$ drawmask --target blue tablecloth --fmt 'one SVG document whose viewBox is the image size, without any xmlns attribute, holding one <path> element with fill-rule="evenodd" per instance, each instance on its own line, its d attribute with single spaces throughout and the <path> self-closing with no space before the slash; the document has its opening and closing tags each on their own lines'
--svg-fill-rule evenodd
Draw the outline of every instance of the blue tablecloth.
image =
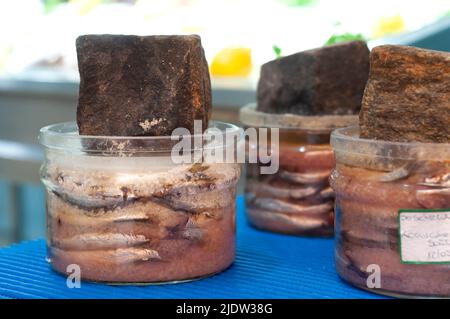
<svg viewBox="0 0 450 319">
<path fill-rule="evenodd" d="M 339 279 L 334 269 L 333 246 L 333 239 L 312 239 L 274 234 L 253 229 L 247 224 L 244 214 L 244 199 L 238 196 L 237 226 L 237 257 L 235 263 L 223 273 L 198 281 L 169 285 L 147 286 L 112 286 L 83 282 L 80 288 L 69 289 L 66 285 L 66 278 L 53 272 L 45 260 L 46 249 L 44 240 L 31 241 L 13 245 L 0 250 L 0 298 L 379 298 L 379 296 L 350 286 Z"/>
</svg>

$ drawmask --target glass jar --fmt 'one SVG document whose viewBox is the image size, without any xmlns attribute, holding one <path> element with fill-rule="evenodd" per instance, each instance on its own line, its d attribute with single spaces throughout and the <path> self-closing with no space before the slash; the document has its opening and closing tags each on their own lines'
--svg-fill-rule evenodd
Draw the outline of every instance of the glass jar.
<svg viewBox="0 0 450 319">
<path fill-rule="evenodd" d="M 390 295 L 413 296 L 450 296 L 450 144 L 418 143 L 401 143 L 359 138 L 359 127 L 350 127 L 334 131 L 331 140 L 336 159 L 336 166 L 331 178 L 331 183 L 336 195 L 336 246 L 335 251 L 337 271 L 342 278 L 359 287 Z"/>
<path fill-rule="evenodd" d="M 261 174 L 261 163 L 246 163 L 246 185 L 245 190 L 247 218 L 250 224 L 260 229 L 293 235 L 326 237 L 334 234 L 334 194 L 329 185 L 329 177 L 334 165 L 334 157 L 330 144 L 330 133 L 334 128 L 347 126 L 357 122 L 357 116 L 352 115 L 344 116 L 301 116 L 290 114 L 270 114 L 257 111 L 254 104 L 241 108 L 240 115 L 241 122 L 248 128 L 278 128 L 279 136 L 278 147 L 273 149 L 268 152 L 278 157 L 279 169 L 275 174 Z M 262 148 L 254 141 L 249 141 L 249 149 Z"/>
<path fill-rule="evenodd" d="M 224 152 L 235 148 L 226 137 L 230 135 L 242 138 L 242 129 L 230 124 L 212 121 L 210 125 L 222 139 L 216 139 L 212 142 L 205 139 L 195 145 L 194 139 L 204 135 L 179 136 L 173 140 L 170 136 L 156 137 L 132 137 L 80 136 L 74 122 L 46 126 L 40 130 L 40 143 L 45 147 L 45 159 L 41 169 L 41 179 L 46 188 L 47 202 L 48 260 L 55 271 L 65 274 L 69 265 L 79 266 L 82 279 L 99 282 L 118 283 L 154 283 L 184 281 L 208 276 L 224 270 L 233 262 L 235 254 L 235 208 L 236 187 L 240 173 L 240 164 L 211 161 L 206 151 Z M 181 163 L 179 159 L 174 161 L 171 151 L 182 140 L 195 146 L 185 148 L 183 155 L 201 154 L 199 158 L 193 156 Z"/>
</svg>

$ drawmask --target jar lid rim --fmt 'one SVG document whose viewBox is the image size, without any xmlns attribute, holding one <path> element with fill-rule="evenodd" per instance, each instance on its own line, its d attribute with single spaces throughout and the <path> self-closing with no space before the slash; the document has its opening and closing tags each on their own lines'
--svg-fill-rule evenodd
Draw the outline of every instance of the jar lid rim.
<svg viewBox="0 0 450 319">
<path fill-rule="evenodd" d="M 334 130 L 331 134 L 331 138 L 330 142 L 333 149 L 336 152 L 346 153 L 354 155 L 372 156 L 389 158 L 406 159 L 419 159 L 438 161 L 450 161 L 450 143 L 434 143 L 412 142 L 401 142 L 381 140 L 362 138 L 359 136 L 360 130 L 358 125 L 346 127 Z"/>
<path fill-rule="evenodd" d="M 268 113 L 257 110 L 257 103 L 250 103 L 240 108 L 239 115 L 240 121 L 245 125 L 257 127 L 264 127 L 286 129 L 294 129 L 317 132 L 326 132 L 330 133 L 333 129 L 350 126 L 358 123 L 358 115 L 300 115 L 288 113 L 284 114 Z"/>
<path fill-rule="evenodd" d="M 209 139 L 211 135 L 220 135 L 224 143 L 228 137 L 237 137 L 238 141 L 242 139 L 244 135 L 242 128 L 234 124 L 218 121 L 210 121 L 208 128 L 205 132 L 200 134 L 178 135 L 177 134 L 164 136 L 106 136 L 84 135 L 79 135 L 78 131 L 78 127 L 75 121 L 52 124 L 41 128 L 38 139 L 42 146 L 52 149 L 57 149 L 71 151 L 84 151 L 91 152 L 100 151 L 96 149 L 86 149 L 86 145 L 101 145 L 119 145 L 126 142 L 127 148 L 124 152 L 137 152 L 141 151 L 146 152 L 153 152 L 170 151 L 173 145 L 184 138 L 195 140 L 196 138 Z M 154 147 L 140 147 L 137 145 L 151 145 Z M 105 149 L 100 150 L 104 153 Z M 191 148 L 194 150 L 197 146 Z"/>
</svg>

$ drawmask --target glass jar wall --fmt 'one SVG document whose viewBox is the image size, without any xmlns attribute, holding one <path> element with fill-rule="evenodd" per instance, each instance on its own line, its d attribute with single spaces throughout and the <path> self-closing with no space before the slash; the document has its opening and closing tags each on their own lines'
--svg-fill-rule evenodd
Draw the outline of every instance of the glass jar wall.
<svg viewBox="0 0 450 319">
<path fill-rule="evenodd" d="M 392 295 L 437 296 L 450 296 L 450 256 L 448 248 L 450 244 L 450 158 L 450 144 L 416 143 L 401 143 L 364 139 L 359 138 L 359 131 L 357 126 L 333 131 L 332 143 L 336 158 L 336 167 L 332 175 L 331 183 L 336 195 L 336 267 L 340 276 L 351 283 L 365 289 L 374 288 L 373 291 Z M 378 276 L 379 286 L 371 287 L 370 281 Z"/>
<path fill-rule="evenodd" d="M 48 258 L 54 270 L 65 274 L 68 266 L 74 264 L 80 267 L 82 278 L 86 280 L 115 283 L 155 283 L 181 281 L 204 277 L 222 271 L 233 262 L 235 254 L 235 205 L 236 187 L 240 172 L 240 164 L 210 162 L 207 158 L 195 163 L 175 163 L 172 157 L 171 150 L 175 143 L 170 137 L 106 137 L 78 136 L 75 122 L 48 126 L 41 130 L 40 141 L 45 147 L 45 161 L 41 169 L 41 177 L 47 191 Z M 233 125 L 213 121 L 212 126 L 223 134 L 236 134 L 240 136 L 241 130 Z M 234 146 L 216 142 L 212 147 L 218 152 Z"/>
</svg>

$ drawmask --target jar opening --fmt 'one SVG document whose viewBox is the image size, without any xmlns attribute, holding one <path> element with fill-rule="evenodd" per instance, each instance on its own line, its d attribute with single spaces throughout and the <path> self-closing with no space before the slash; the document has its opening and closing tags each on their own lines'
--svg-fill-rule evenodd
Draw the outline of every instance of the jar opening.
<svg viewBox="0 0 450 319">
<path fill-rule="evenodd" d="M 195 151 L 199 149 L 222 149 L 229 146 L 231 141 L 238 142 L 242 140 L 243 136 L 243 130 L 239 127 L 235 125 L 218 121 L 210 121 L 208 129 L 202 134 L 179 135 L 165 136 L 101 136 L 79 135 L 78 128 L 76 122 L 72 121 L 50 125 L 42 128 L 39 135 L 39 141 L 45 148 L 72 153 L 120 153 L 124 154 L 141 153 L 164 153 L 171 152 L 174 146 L 181 142 L 184 142 L 184 151 L 188 145 L 188 150 Z"/>
<path fill-rule="evenodd" d="M 353 125 L 358 122 L 358 115 L 310 115 L 282 114 L 266 113 L 257 110 L 256 104 L 252 103 L 241 108 L 239 114 L 240 120 L 244 125 L 256 127 L 262 127 L 286 129 L 300 130 L 313 133 L 329 133 L 334 129 Z"/>
<path fill-rule="evenodd" d="M 397 142 L 360 138 L 359 126 L 349 126 L 351 127 L 342 128 L 334 130 L 331 135 L 331 144 L 335 152 L 342 155 L 346 154 L 350 157 L 355 157 L 357 156 L 371 158 L 379 158 L 397 160 L 418 160 L 441 161 L 450 161 L 450 144 L 446 143 L 432 143 L 410 142 Z"/>
</svg>

